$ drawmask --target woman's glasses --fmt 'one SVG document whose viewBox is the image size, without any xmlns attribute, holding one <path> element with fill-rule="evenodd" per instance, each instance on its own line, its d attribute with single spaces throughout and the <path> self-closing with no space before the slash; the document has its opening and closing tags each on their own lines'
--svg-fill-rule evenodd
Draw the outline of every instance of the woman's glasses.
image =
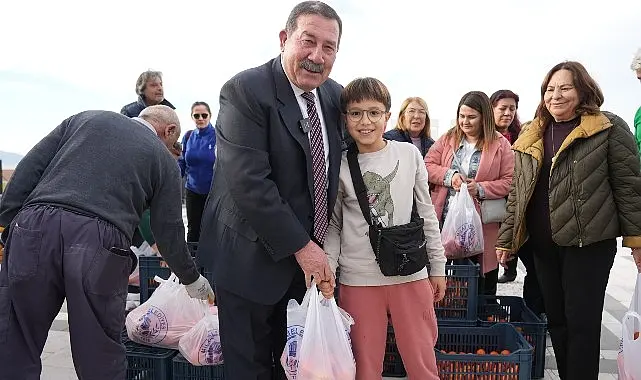
<svg viewBox="0 0 641 380">
<path fill-rule="evenodd" d="M 198 120 L 198 119 L 202 118 L 203 119 L 207 119 L 209 116 L 209 114 L 205 113 L 201 113 L 199 114 L 197 113 L 192 115 L 194 119 Z"/>
</svg>

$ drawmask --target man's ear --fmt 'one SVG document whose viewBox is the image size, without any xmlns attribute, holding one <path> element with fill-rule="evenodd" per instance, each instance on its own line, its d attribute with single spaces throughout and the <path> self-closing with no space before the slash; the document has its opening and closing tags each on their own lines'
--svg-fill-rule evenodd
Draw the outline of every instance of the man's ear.
<svg viewBox="0 0 641 380">
<path fill-rule="evenodd" d="M 288 38 L 286 30 L 281 30 L 279 34 L 280 44 L 280 48 L 281 52 L 283 52 L 287 38 Z"/>
<path fill-rule="evenodd" d="M 175 134 L 179 133 L 179 129 L 177 125 L 175 124 L 168 124 L 165 130 L 166 137 L 170 137 L 174 135 Z"/>
</svg>

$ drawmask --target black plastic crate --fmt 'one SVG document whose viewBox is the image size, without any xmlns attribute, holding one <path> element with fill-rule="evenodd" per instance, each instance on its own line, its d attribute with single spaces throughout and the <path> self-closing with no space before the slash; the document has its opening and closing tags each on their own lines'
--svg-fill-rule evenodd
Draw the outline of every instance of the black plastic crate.
<svg viewBox="0 0 641 380">
<path fill-rule="evenodd" d="M 382 376 L 389 377 L 405 377 L 407 374 L 400 354 L 397 347 L 394 330 L 392 324 L 388 322 L 386 345 Z"/>
<path fill-rule="evenodd" d="M 512 324 L 518 332 L 520 332 L 528 343 L 534 348 L 532 371 L 532 378 L 543 378 L 545 366 L 546 334 L 547 324 L 532 311 L 527 307 L 523 299 L 519 297 L 508 296 L 480 297 L 479 312 L 480 326 L 490 326 L 498 322 L 506 322 Z"/>
<path fill-rule="evenodd" d="M 213 366 L 195 366 L 189 363 L 180 353 L 174 357 L 172 361 L 173 369 L 173 380 L 224 380 L 224 364 Z"/>
<path fill-rule="evenodd" d="M 142 256 L 138 258 L 139 266 L 140 296 L 140 304 L 145 302 L 159 285 L 154 279 L 155 275 L 164 279 L 168 279 L 171 274 L 171 271 L 164 260 L 159 256 Z M 195 258 L 197 247 L 197 243 L 186 243 L 193 258 Z"/>
<path fill-rule="evenodd" d="M 177 354 L 175 350 L 152 347 L 142 345 L 129 341 L 125 342 L 127 364 L 126 379 L 129 380 L 172 380 L 172 359 Z"/>
<path fill-rule="evenodd" d="M 467 264 L 451 264 L 445 266 L 447 282 L 445 297 L 439 302 L 435 304 L 435 312 L 439 323 L 458 321 L 477 321 L 478 292 L 478 281 L 480 269 L 479 265 L 467 260 Z"/>
<path fill-rule="evenodd" d="M 440 379 L 445 380 L 474 379 L 529 380 L 531 377 L 533 348 L 517 330 L 512 325 L 505 323 L 499 323 L 488 327 L 440 327 L 436 347 L 436 356 Z"/>
</svg>

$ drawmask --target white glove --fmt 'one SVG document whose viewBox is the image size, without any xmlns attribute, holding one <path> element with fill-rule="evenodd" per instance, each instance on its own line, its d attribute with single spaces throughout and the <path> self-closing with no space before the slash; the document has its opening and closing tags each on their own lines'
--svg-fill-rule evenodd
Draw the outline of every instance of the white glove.
<svg viewBox="0 0 641 380">
<path fill-rule="evenodd" d="M 185 286 L 187 292 L 190 297 L 198 299 L 207 300 L 211 303 L 213 303 L 215 299 L 215 295 L 208 280 L 200 274 L 200 277 L 194 282 Z"/>
</svg>

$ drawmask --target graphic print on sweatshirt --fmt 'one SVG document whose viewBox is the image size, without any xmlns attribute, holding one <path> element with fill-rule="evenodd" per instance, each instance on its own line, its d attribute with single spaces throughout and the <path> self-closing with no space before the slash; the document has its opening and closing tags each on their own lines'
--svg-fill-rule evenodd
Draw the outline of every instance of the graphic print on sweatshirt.
<svg viewBox="0 0 641 380">
<path fill-rule="evenodd" d="M 399 165 L 399 160 L 397 160 L 396 165 L 392 172 L 383 177 L 382 175 L 369 171 L 365 172 L 363 175 L 363 180 L 367 189 L 368 201 L 370 209 L 372 220 L 377 220 L 384 226 L 393 226 L 394 203 L 391 195 L 390 184 L 395 177 L 397 173 Z M 387 222 L 382 218 L 387 215 Z"/>
</svg>

